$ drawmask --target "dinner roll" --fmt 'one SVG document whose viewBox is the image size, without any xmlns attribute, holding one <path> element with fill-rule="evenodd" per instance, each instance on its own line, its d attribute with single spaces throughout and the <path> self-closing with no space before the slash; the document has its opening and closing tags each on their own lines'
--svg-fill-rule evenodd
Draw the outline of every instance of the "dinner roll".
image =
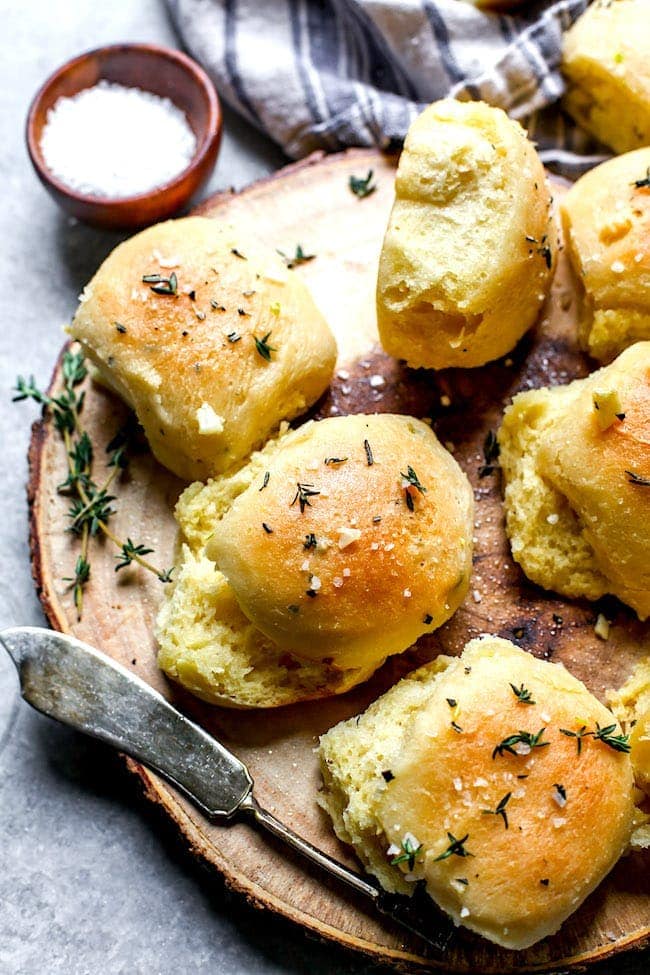
<svg viewBox="0 0 650 975">
<path fill-rule="evenodd" d="M 303 660 L 266 638 L 243 613 L 226 578 L 205 554 L 205 546 L 213 531 L 215 522 L 227 511 L 236 497 L 254 483 L 263 484 L 270 461 L 287 437 L 287 424 L 283 423 L 278 437 L 267 442 L 263 450 L 253 453 L 246 464 L 205 484 L 196 481 L 183 492 L 176 506 L 175 516 L 180 528 L 181 543 L 171 585 L 165 588 L 165 597 L 157 616 L 155 632 L 159 648 L 158 663 L 167 676 L 207 702 L 233 708 L 275 707 L 306 700 L 340 694 L 369 677 L 377 667 L 338 668 L 334 664 Z"/>
<path fill-rule="evenodd" d="M 335 340 L 300 277 L 286 268 L 277 254 L 212 219 L 190 217 L 155 225 L 118 246 L 107 258 L 85 290 L 70 330 L 98 369 L 100 378 L 134 409 L 157 459 L 184 480 L 204 479 L 240 463 L 286 419 L 299 415 L 323 393 L 331 378 L 336 356 Z"/>
<path fill-rule="evenodd" d="M 206 552 L 226 577 L 245 615 L 272 641 L 304 659 L 333 663 L 340 668 L 378 666 L 387 656 L 407 649 L 422 634 L 438 627 L 451 616 L 467 592 L 471 568 L 473 521 L 473 495 L 467 478 L 427 425 L 411 417 L 383 414 L 336 417 L 306 425 L 288 435 L 270 461 L 263 479 L 259 477 L 214 521 Z"/>
<path fill-rule="evenodd" d="M 582 176 L 564 197 L 561 206 L 568 251 L 582 298 L 579 325 L 579 335 L 583 348 L 600 361 L 608 361 L 634 341 L 650 338 L 650 146 L 609 160 Z"/>
<path fill-rule="evenodd" d="M 530 580 L 569 597 L 583 596 L 593 600 L 610 592 L 632 607 L 642 620 L 650 616 L 650 517 L 650 341 L 633 345 L 609 365 L 582 380 L 560 387 L 532 390 L 518 394 L 506 412 L 498 437 L 505 488 L 506 528 L 514 556 Z"/>
<path fill-rule="evenodd" d="M 650 29 L 647 0 L 595 0 L 564 36 L 562 67 L 567 83 L 564 106 L 578 124 L 620 154 L 650 143 Z"/>
<path fill-rule="evenodd" d="M 551 212 L 551 198 L 541 163 L 523 128 L 500 110 L 479 102 L 464 102 L 448 99 L 431 104 L 410 126 L 398 167 L 395 186 L 396 197 L 381 251 L 377 289 L 377 310 L 380 338 L 386 351 L 415 367 L 479 366 L 508 352 L 534 322 L 550 287 L 556 251 L 556 234 Z"/>
<path fill-rule="evenodd" d="M 330 814 L 338 837 L 353 846 L 364 865 L 387 890 L 407 894 L 422 879 L 430 896 L 452 919 L 504 947 L 522 950 L 557 930 L 610 870 L 629 844 L 634 814 L 632 770 L 626 742 L 609 711 L 561 666 L 541 661 L 505 640 L 489 636 L 470 641 L 460 658 L 441 658 L 408 676 L 369 707 L 363 715 L 338 724 L 321 738 L 320 754 L 324 788 L 319 801 Z"/>
<path fill-rule="evenodd" d="M 340 669 L 327 663 L 301 660 L 275 644 L 253 625 L 243 613 L 227 580 L 211 560 L 184 544 L 173 583 L 158 613 L 156 635 L 159 647 L 158 664 L 168 677 L 208 703 L 234 708 L 274 707 L 342 693 L 371 676 L 376 667 Z"/>
</svg>

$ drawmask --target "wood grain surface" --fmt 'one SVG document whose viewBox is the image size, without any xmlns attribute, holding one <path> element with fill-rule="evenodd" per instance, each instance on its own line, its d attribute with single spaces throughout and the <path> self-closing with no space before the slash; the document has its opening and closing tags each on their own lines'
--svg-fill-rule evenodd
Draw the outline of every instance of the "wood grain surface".
<svg viewBox="0 0 650 975">
<path fill-rule="evenodd" d="M 240 226 L 288 254 L 299 244 L 317 258 L 298 268 L 337 335 L 341 359 L 330 391 L 313 412 L 319 417 L 352 412 L 398 412 L 431 418 L 440 440 L 448 445 L 474 485 L 477 507 L 474 574 L 468 598 L 449 623 L 406 653 L 389 661 L 368 683 L 339 698 L 260 712 L 231 711 L 206 705 L 169 683 L 157 668 L 152 626 L 162 592 L 160 582 L 138 569 L 115 574 L 114 550 L 99 543 L 92 557 L 93 576 L 85 595 L 84 617 L 79 623 L 66 582 L 76 558 L 76 541 L 63 531 L 68 503 L 55 489 L 64 478 L 65 457 L 60 440 L 49 421 L 35 424 L 30 454 L 30 499 L 33 572 L 50 625 L 88 641 L 133 670 L 237 753 L 251 767 L 259 802 L 307 839 L 354 868 L 355 856 L 334 838 L 327 818 L 314 802 L 319 780 L 315 749 L 319 735 L 339 720 L 359 712 L 403 674 L 441 652 L 458 654 L 469 639 L 485 631 L 508 638 L 540 657 L 562 662 L 601 699 L 606 689 L 624 681 L 647 643 L 649 628 L 613 599 L 596 605 L 564 600 L 527 582 L 511 558 L 503 526 L 499 472 L 479 478 L 485 434 L 497 426 L 505 403 L 520 389 L 567 382 L 594 368 L 575 346 L 575 289 L 562 254 L 552 292 L 536 327 L 506 359 L 476 370 L 415 371 L 384 355 L 377 346 L 374 301 L 377 259 L 391 203 L 395 159 L 367 149 L 331 156 L 314 156 L 236 194 L 221 194 L 201 206 L 199 213 Z M 638 853 L 628 856 L 557 934 L 525 952 L 508 952 L 459 929 L 445 958 L 436 957 L 420 940 L 375 914 L 370 906 L 244 825 L 213 826 L 169 785 L 134 761 L 128 762 L 147 794 L 172 819 L 194 853 L 224 875 L 229 884 L 255 904 L 277 912 L 317 934 L 407 970 L 502 973 L 576 967 L 650 940 L 650 858 Z M 144 452 L 135 457 L 119 488 L 115 530 L 154 547 L 159 566 L 172 563 L 176 530 L 171 510 L 183 485 Z M 99 479 L 103 449 L 126 417 L 125 407 L 108 392 L 89 383 L 84 418 L 96 449 Z M 379 188 L 365 200 L 354 197 L 347 186 L 350 174 L 362 175 L 372 167 Z M 592 629 L 599 608 L 613 621 L 609 641 L 598 640 Z"/>
</svg>

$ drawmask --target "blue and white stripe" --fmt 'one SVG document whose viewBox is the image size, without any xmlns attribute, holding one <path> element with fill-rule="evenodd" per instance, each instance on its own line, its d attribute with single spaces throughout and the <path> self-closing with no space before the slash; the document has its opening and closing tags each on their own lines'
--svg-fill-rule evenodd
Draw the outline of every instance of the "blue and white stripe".
<svg viewBox="0 0 650 975">
<path fill-rule="evenodd" d="M 564 88 L 559 68 L 562 34 L 587 6 L 587 0 L 554 0 L 522 4 L 519 13 L 508 15 L 483 11 L 461 0 L 200 0 L 166 0 L 186 48 L 208 69 L 225 101 L 271 137 L 294 159 L 320 147 L 329 151 L 349 146 L 386 146 L 401 142 L 413 118 L 427 103 L 447 95 L 463 99 L 483 99 L 527 123 L 546 156 L 572 163 L 572 154 L 601 152 L 563 116 L 556 104 Z"/>
</svg>

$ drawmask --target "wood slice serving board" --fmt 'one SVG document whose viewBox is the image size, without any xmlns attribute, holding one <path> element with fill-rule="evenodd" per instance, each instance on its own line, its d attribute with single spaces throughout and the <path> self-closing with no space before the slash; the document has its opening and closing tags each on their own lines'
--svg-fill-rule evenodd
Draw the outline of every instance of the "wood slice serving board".
<svg viewBox="0 0 650 975">
<path fill-rule="evenodd" d="M 575 344 L 575 294 L 565 259 L 561 256 L 553 290 L 536 327 L 507 358 L 478 370 L 414 371 L 383 354 L 377 344 L 374 304 L 377 259 L 392 200 L 395 159 L 368 149 L 332 156 L 314 156 L 236 194 L 221 194 L 201 206 L 199 213 L 234 224 L 289 254 L 300 244 L 317 258 L 298 268 L 337 335 L 341 354 L 337 375 L 315 414 L 320 417 L 353 412 L 397 412 L 431 418 L 441 441 L 448 445 L 474 485 L 477 507 L 474 573 L 469 598 L 448 624 L 408 652 L 389 661 L 370 682 L 341 697 L 262 712 L 231 711 L 203 704 L 169 683 L 157 669 L 152 626 L 163 588 L 141 569 L 115 574 L 114 550 L 99 543 L 92 558 L 93 574 L 85 595 L 83 619 L 78 623 L 65 576 L 69 576 L 77 554 L 75 540 L 63 531 L 68 502 L 55 488 L 64 478 L 65 457 L 60 440 L 49 421 L 35 424 L 30 455 L 31 544 L 35 577 L 50 625 L 91 643 L 134 671 L 227 745 L 250 766 L 260 802 L 301 835 L 354 868 L 353 854 L 334 838 L 328 820 L 314 802 L 319 780 L 315 750 L 319 735 L 341 719 L 356 714 L 405 673 L 441 652 L 458 654 L 469 639 L 485 631 L 509 638 L 534 654 L 563 663 L 598 696 L 624 680 L 647 645 L 649 629 L 613 599 L 603 607 L 613 624 L 608 641 L 598 640 L 593 628 L 598 606 L 561 599 L 528 583 L 511 557 L 504 530 L 498 472 L 480 479 L 485 433 L 496 428 L 504 405 L 516 391 L 587 375 L 590 365 Z M 169 785 L 134 761 L 128 762 L 151 800 L 159 804 L 198 855 L 256 905 L 272 909 L 321 936 L 407 970 L 498 973 L 577 967 L 650 939 L 650 874 L 647 854 L 628 856 L 558 933 L 523 953 L 504 951 L 460 929 L 445 958 L 435 957 L 419 939 L 375 914 L 367 904 L 245 826 L 213 826 Z M 176 529 L 171 510 L 183 485 L 145 453 L 136 456 L 119 488 L 115 530 L 155 548 L 157 565 L 172 563 Z M 125 419 L 125 407 L 108 392 L 89 383 L 84 416 L 101 467 L 102 449 Z M 350 174 L 364 175 L 372 167 L 379 188 L 365 200 L 354 197 L 347 186 Z M 52 385 L 61 384 L 57 367 Z"/>
</svg>

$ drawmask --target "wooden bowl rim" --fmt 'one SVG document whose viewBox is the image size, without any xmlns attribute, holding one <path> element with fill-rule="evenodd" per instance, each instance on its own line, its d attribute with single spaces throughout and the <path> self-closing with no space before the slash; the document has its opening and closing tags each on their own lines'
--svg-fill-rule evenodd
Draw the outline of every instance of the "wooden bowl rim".
<svg viewBox="0 0 650 975">
<path fill-rule="evenodd" d="M 179 50 L 156 44 L 127 42 L 104 45 L 84 52 L 66 61 L 48 76 L 36 92 L 30 104 L 26 120 L 25 137 L 30 160 L 41 180 L 71 202 L 78 205 L 88 205 L 106 210 L 125 209 L 145 201 L 162 204 L 168 193 L 183 183 L 189 175 L 199 170 L 221 137 L 223 119 L 220 101 L 213 83 L 203 68 L 194 60 Z M 75 191 L 55 176 L 44 161 L 39 142 L 36 136 L 36 117 L 49 91 L 62 76 L 84 62 L 95 56 L 118 51 L 131 53 L 136 56 L 143 54 L 156 56 L 177 64 L 205 96 L 208 107 L 208 120 L 204 130 L 197 142 L 196 150 L 187 166 L 172 179 L 152 190 L 124 197 L 112 197 L 89 195 Z"/>
</svg>

